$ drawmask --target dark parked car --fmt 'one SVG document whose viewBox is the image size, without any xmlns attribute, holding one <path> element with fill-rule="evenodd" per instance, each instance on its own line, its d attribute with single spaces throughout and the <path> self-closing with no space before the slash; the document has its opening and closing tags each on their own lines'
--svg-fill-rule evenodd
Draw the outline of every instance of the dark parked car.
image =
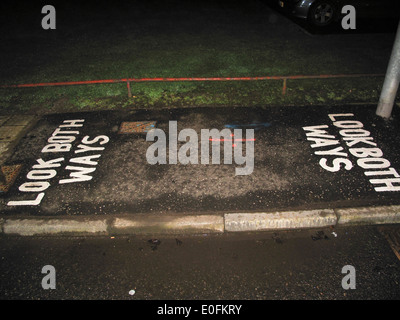
<svg viewBox="0 0 400 320">
<path fill-rule="evenodd" d="M 356 18 L 382 18 L 387 17 L 394 18 L 398 18 L 400 14 L 400 0 L 277 0 L 279 5 L 284 11 L 293 16 L 307 20 L 311 25 L 319 27 L 325 27 L 340 19 L 343 16 L 341 12 L 344 5 L 352 5 L 356 10 Z"/>
</svg>

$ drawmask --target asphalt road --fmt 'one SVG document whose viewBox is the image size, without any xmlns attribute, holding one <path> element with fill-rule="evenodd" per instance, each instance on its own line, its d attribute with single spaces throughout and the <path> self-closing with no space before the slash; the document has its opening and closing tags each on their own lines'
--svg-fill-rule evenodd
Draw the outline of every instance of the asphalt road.
<svg viewBox="0 0 400 320">
<path fill-rule="evenodd" d="M 23 164 L 23 169 L 8 193 L 0 195 L 0 212 L 7 215 L 24 213 L 36 216 L 108 214 L 173 213 L 185 214 L 192 213 L 261 212 L 279 210 L 303 210 L 361 206 L 398 204 L 398 175 L 395 171 L 400 165 L 399 142 L 396 138 L 399 126 L 398 109 L 394 111 L 392 121 L 386 122 L 375 115 L 376 105 L 345 106 L 330 107 L 280 107 L 264 109 L 256 108 L 231 108 L 228 115 L 224 108 L 181 109 L 154 111 L 80 113 L 50 115 L 42 118 L 34 129 L 23 138 L 8 161 L 8 165 Z M 134 123 L 138 121 L 154 121 L 165 138 L 156 151 L 155 137 L 150 138 L 144 133 L 121 133 L 123 123 Z M 214 154 L 210 150 L 203 152 L 203 139 L 209 146 L 208 138 L 202 138 L 203 129 L 217 128 L 216 153 L 222 157 L 214 163 Z M 185 128 L 194 134 L 189 138 L 193 146 L 189 150 L 195 161 L 188 163 L 182 151 L 189 144 L 170 137 L 182 133 Z M 220 142 L 219 130 L 242 135 L 232 137 L 234 143 Z M 165 159 L 160 156 L 155 163 L 147 156 L 161 153 L 164 149 Z M 179 149 L 179 159 L 173 162 L 171 151 Z M 236 146 L 238 138 L 246 139 L 243 148 Z M 248 170 L 246 174 L 238 174 L 237 170 Z M 248 129 L 254 132 L 249 142 Z M 243 165 L 237 152 L 245 157 Z M 173 123 L 177 124 L 177 129 L 172 129 Z M 393 171 L 390 175 L 382 169 Z M 225 152 L 226 146 L 231 153 Z"/>
<path fill-rule="evenodd" d="M 400 296 L 400 262 L 390 247 L 386 239 L 376 226 L 364 226 L 329 229 L 268 233 L 210 235 L 162 237 L 69 237 L 4 237 L 0 238 L 0 296 L 2 300 L 56 300 L 67 299 L 156 301 L 144 312 L 150 316 L 156 312 L 156 308 L 165 304 L 162 300 L 214 300 L 397 300 Z M 42 279 L 50 275 L 49 271 L 42 273 L 42 267 L 52 265 L 55 273 L 55 289 L 42 289 Z M 342 273 L 342 267 L 352 265 L 355 272 L 354 284 L 356 289 L 344 289 L 341 282 L 350 272 Z M 384 228 L 395 228 L 399 233 L 400 226 L 384 226 Z"/>
</svg>

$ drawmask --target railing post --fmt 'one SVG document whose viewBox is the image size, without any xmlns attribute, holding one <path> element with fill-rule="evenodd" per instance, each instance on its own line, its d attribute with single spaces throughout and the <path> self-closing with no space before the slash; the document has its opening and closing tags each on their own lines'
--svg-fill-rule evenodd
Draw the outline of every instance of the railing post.
<svg viewBox="0 0 400 320">
<path fill-rule="evenodd" d="M 386 74 L 377 109 L 376 114 L 386 119 L 390 118 L 392 111 L 398 88 L 400 79 L 400 21 L 399 23 L 395 40 Z"/>
<path fill-rule="evenodd" d="M 282 95 L 285 95 L 286 94 L 287 82 L 287 78 L 283 78 L 283 82 Z"/>
<path fill-rule="evenodd" d="M 130 99 L 132 96 L 130 84 L 130 81 L 127 81 L 128 96 Z"/>
</svg>

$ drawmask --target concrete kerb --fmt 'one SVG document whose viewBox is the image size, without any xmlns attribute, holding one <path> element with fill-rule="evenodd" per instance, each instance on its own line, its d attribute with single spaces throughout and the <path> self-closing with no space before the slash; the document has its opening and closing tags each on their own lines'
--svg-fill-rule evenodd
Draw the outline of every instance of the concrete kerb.
<svg viewBox="0 0 400 320">
<path fill-rule="evenodd" d="M 164 234 L 190 234 L 213 233 L 224 233 L 224 219 L 223 215 L 187 215 L 183 216 L 173 215 L 151 215 L 121 215 L 110 217 L 89 216 L 47 217 L 30 217 L 26 216 L 12 217 L 0 217 L 1 233 L 7 235 L 29 236 L 42 235 L 74 235 L 78 236 L 83 235 L 101 236 L 108 235 Z"/>
<path fill-rule="evenodd" d="M 353 208 L 346 208 L 336 209 L 335 211 L 338 218 L 338 225 L 352 225 L 375 224 L 383 224 L 400 223 L 400 205 L 393 205 L 391 206 L 363 207 Z"/>
<path fill-rule="evenodd" d="M 117 217 L 111 222 L 109 230 L 110 234 L 151 234 L 155 233 L 172 234 L 187 233 L 191 234 L 208 233 L 224 233 L 224 219 L 223 215 L 155 215 L 138 216 L 125 216 Z"/>
<path fill-rule="evenodd" d="M 2 233 L 6 235 L 31 236 L 46 235 L 107 235 L 107 219 L 91 218 L 82 219 L 78 218 L 58 218 L 40 217 L 36 218 L 28 217 L 21 217 L 19 218 L 15 218 L 3 219 L 2 229 Z"/>
<path fill-rule="evenodd" d="M 47 217 L 0 217 L 1 234 L 7 235 L 28 236 L 60 235 L 95 236 L 162 234 L 216 234 L 232 232 L 269 231 L 321 228 L 333 226 L 391 224 L 400 223 L 400 206 L 381 206 L 377 207 L 368 207 L 312 210 L 267 212 L 255 213 L 228 213 L 221 215 L 124 215 L 109 217 L 90 216 Z"/>
<path fill-rule="evenodd" d="M 225 214 L 225 230 L 229 232 L 252 231 L 279 230 L 324 227 L 335 225 L 337 224 L 337 218 L 333 209 L 324 209 L 322 210 L 283 211 L 279 212 L 257 213 L 235 213 Z"/>
</svg>

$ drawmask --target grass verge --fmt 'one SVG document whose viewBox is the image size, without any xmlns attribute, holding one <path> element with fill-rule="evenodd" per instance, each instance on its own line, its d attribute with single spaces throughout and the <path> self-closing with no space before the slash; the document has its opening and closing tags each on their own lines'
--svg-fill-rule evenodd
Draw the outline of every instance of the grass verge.
<svg viewBox="0 0 400 320">
<path fill-rule="evenodd" d="M 86 2 L 74 1 L 63 2 L 54 0 L 53 4 L 57 11 L 57 30 L 45 30 L 41 28 L 41 1 L 32 1 L 26 6 L 19 6 L 13 2 L 0 13 L 2 20 L 0 38 L 3 48 L 0 52 L 0 84 L 7 84 L 149 77 L 222 77 L 378 73 L 385 73 L 394 39 L 394 34 L 334 34 L 310 36 L 301 31 L 300 27 L 284 18 L 260 1 L 205 0 L 200 3 L 180 0 L 158 1 L 113 1 L 111 6 L 107 1 Z M 128 108 L 190 107 L 195 106 L 262 106 L 288 104 L 296 105 L 378 101 L 383 78 L 356 78 L 350 79 L 303 80 L 289 80 L 287 94 L 282 97 L 282 81 L 234 82 L 218 82 L 142 83 L 132 84 L 133 97 L 128 99 L 126 84 L 117 84 L 39 88 L 0 89 L 0 113 L 37 113 Z"/>
<path fill-rule="evenodd" d="M 260 106 L 283 105 L 332 105 L 350 103 L 371 103 L 378 102 L 383 81 L 382 77 L 373 78 L 288 80 L 286 94 L 282 95 L 282 81 L 275 80 L 263 81 L 207 82 L 192 82 L 170 83 L 161 82 L 141 83 L 131 83 L 132 97 L 128 98 L 126 84 L 122 83 L 114 84 L 32 88 L 6 89 L 0 89 L 0 110 L 5 111 L 9 114 L 16 113 L 34 113 L 39 114 L 65 112 L 132 109 L 153 108 L 169 108 L 219 106 Z"/>
</svg>

